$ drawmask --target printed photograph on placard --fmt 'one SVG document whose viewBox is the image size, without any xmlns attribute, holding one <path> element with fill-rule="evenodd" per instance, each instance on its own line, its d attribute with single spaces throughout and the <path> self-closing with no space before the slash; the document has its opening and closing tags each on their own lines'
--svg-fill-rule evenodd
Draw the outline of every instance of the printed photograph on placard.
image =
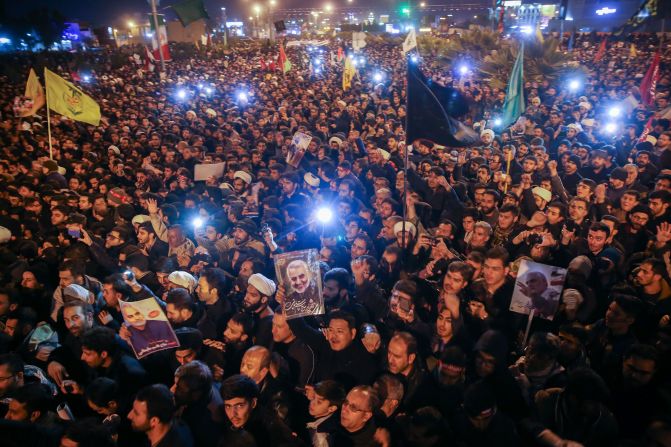
<svg viewBox="0 0 671 447">
<path fill-rule="evenodd" d="M 528 315 L 534 308 L 534 316 L 549 320 L 553 319 L 558 308 L 566 276 L 566 269 L 539 263 L 527 260 L 523 260 L 520 265 L 510 306 L 510 310 L 517 313 Z"/>
<path fill-rule="evenodd" d="M 129 342 L 137 358 L 140 359 L 156 352 L 180 346 L 178 340 L 166 316 L 156 300 L 152 298 L 142 300 L 131 302 L 119 301 L 126 327 L 130 334 Z"/>
<path fill-rule="evenodd" d="M 283 309 L 287 319 L 296 318 L 309 315 L 319 315 L 325 313 L 318 253 L 317 249 L 311 249 L 274 255 L 274 260 L 277 280 L 285 289 L 285 297 L 283 305 Z"/>
<path fill-rule="evenodd" d="M 293 137 L 287 153 L 286 160 L 287 164 L 294 167 L 298 167 L 312 139 L 312 136 L 301 132 L 296 132 Z"/>
</svg>

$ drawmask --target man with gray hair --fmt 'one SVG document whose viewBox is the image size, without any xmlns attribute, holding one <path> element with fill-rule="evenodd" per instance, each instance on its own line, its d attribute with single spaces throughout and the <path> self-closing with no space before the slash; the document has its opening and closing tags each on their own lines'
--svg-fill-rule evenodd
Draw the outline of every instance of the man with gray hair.
<svg viewBox="0 0 671 447">
<path fill-rule="evenodd" d="M 293 291 L 284 302 L 284 310 L 287 315 L 298 314 L 304 315 L 324 313 L 323 305 L 319 299 L 319 291 L 313 275 L 308 265 L 305 261 L 297 259 L 292 261 L 287 265 L 286 274 Z"/>
</svg>

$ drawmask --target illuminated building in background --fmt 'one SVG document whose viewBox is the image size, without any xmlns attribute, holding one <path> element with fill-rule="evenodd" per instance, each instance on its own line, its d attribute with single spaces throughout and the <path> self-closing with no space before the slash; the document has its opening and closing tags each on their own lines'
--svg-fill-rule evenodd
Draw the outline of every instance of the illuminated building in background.
<svg viewBox="0 0 671 447">
<path fill-rule="evenodd" d="M 514 0 L 497 1 L 497 4 L 503 3 L 505 32 L 528 34 L 528 30 L 535 30 L 537 26 L 544 31 L 558 31 L 563 28 L 566 33 L 573 30 L 584 32 L 599 31 L 610 31 L 618 25 L 626 21 L 637 9 L 640 5 L 640 0 L 562 0 L 555 2 L 546 1 Z M 498 20 L 501 10 L 497 9 L 494 13 Z"/>
</svg>

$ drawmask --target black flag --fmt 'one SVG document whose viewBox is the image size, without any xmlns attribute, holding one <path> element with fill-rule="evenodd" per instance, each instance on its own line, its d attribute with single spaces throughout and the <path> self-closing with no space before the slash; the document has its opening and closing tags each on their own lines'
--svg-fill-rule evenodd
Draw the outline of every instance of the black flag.
<svg viewBox="0 0 671 447">
<path fill-rule="evenodd" d="M 427 80 L 418 65 L 409 61 L 408 66 L 407 91 L 407 119 L 406 140 L 409 144 L 418 139 L 427 139 L 444 146 L 461 147 L 479 143 L 479 135 L 458 121 L 455 117 L 465 114 L 468 110 L 467 103 L 461 94 L 455 89 L 441 86 L 433 82 Z"/>
</svg>

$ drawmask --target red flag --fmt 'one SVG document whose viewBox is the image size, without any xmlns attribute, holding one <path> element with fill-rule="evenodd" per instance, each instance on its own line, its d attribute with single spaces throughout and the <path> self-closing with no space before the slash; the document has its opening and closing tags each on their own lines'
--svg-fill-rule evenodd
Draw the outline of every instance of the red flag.
<svg viewBox="0 0 671 447">
<path fill-rule="evenodd" d="M 72 80 L 76 82 L 80 82 L 81 80 L 81 78 L 78 72 L 74 71 L 71 71 L 70 74 Z"/>
<path fill-rule="evenodd" d="M 344 53 L 342 47 L 339 47 L 338 50 L 338 54 L 337 56 L 338 62 L 342 61 L 344 57 Z"/>
<path fill-rule="evenodd" d="M 594 62 L 599 62 L 604 56 L 606 52 L 607 37 L 604 37 L 596 54 L 595 53 Z"/>
<path fill-rule="evenodd" d="M 498 27 L 497 31 L 502 34 L 504 31 L 504 25 L 505 7 L 501 5 L 498 23 Z"/>
<path fill-rule="evenodd" d="M 646 141 L 647 137 L 652 129 L 653 129 L 653 125 L 654 115 L 652 115 L 647 122 L 641 135 L 639 138 L 638 142 L 642 142 Z"/>
<path fill-rule="evenodd" d="M 281 43 L 279 46 L 279 52 L 277 60 L 279 68 L 281 69 L 283 73 L 285 73 L 289 71 L 291 67 L 291 64 L 287 57 L 285 52 L 284 47 Z"/>
<path fill-rule="evenodd" d="M 171 55 L 169 49 L 167 33 L 164 17 L 159 15 L 159 29 L 156 31 L 154 21 L 150 21 L 152 30 L 152 38 L 151 36 L 153 53 L 156 60 L 160 60 L 162 52 L 164 62 L 171 61 Z"/>
<path fill-rule="evenodd" d="M 659 78 L 660 52 L 657 51 L 647 72 L 640 85 L 641 99 L 642 103 L 648 106 L 654 105 L 656 85 Z"/>
<path fill-rule="evenodd" d="M 261 70 L 266 71 L 268 70 L 268 67 L 264 59 L 262 57 L 260 60 L 260 64 Z"/>
</svg>

